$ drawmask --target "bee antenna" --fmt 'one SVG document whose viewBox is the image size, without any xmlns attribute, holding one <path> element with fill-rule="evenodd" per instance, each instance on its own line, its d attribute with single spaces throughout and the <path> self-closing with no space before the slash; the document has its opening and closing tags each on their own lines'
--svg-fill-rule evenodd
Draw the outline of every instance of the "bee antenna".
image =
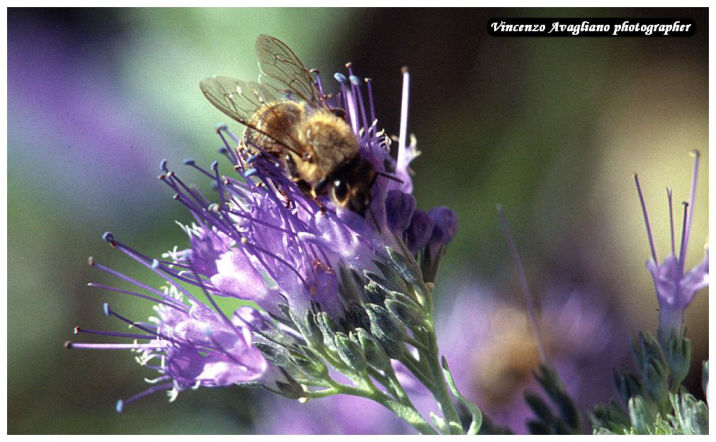
<svg viewBox="0 0 716 442">
<path fill-rule="evenodd" d="M 396 177 L 396 176 L 381 172 L 377 171 L 376 170 L 376 174 L 387 178 L 402 184 L 404 183 L 404 181 Z"/>
</svg>

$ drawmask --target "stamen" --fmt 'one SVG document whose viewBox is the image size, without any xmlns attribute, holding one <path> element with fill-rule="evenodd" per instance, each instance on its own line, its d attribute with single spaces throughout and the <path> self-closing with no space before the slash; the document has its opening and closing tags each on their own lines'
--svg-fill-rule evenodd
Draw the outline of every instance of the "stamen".
<svg viewBox="0 0 716 442">
<path fill-rule="evenodd" d="M 683 275 L 685 256 L 687 247 L 688 233 L 687 221 L 689 216 L 689 209 L 688 211 L 689 204 L 686 202 L 682 202 L 684 212 L 683 215 L 683 219 L 681 241 L 681 247 L 679 257 L 679 280 L 682 274 Z"/>
<path fill-rule="evenodd" d="M 315 78 L 314 80 L 317 88 L 321 96 L 322 101 L 325 103 L 325 92 L 324 92 L 322 83 L 319 70 L 315 68 L 309 70 L 310 74 L 314 74 Z"/>
<path fill-rule="evenodd" d="M 351 82 L 354 86 L 354 95 L 358 97 L 359 110 L 361 115 L 362 121 L 362 126 L 361 131 L 367 131 L 369 127 L 366 111 L 360 87 L 361 82 L 359 78 L 355 76 L 351 75 L 350 78 Z"/>
<path fill-rule="evenodd" d="M 368 94 L 369 108 L 371 120 L 373 122 L 372 126 L 371 126 L 374 138 L 376 136 L 375 129 L 376 131 L 377 121 L 375 114 L 373 96 L 371 84 L 372 84 L 372 78 L 365 78 L 366 86 L 367 84 Z"/>
<path fill-rule="evenodd" d="M 148 329 L 144 324 L 135 322 L 117 313 L 110 308 L 109 303 L 103 303 L 103 312 L 108 318 L 113 316 L 126 323 L 133 327 L 137 328 L 147 333 L 157 335 L 155 336 L 160 336 L 156 331 Z M 164 338 L 173 342 L 173 339 L 162 336 Z"/>
<path fill-rule="evenodd" d="M 698 150 L 694 150 L 690 153 L 694 156 L 694 163 L 692 179 L 692 184 L 690 194 L 689 205 L 691 208 L 688 214 L 688 219 L 685 219 L 685 234 L 683 236 L 682 252 L 679 258 L 680 265 L 683 274 L 686 252 L 693 220 L 693 216 L 696 192 L 700 153 Z"/>
<path fill-rule="evenodd" d="M 144 397 L 152 394 L 158 391 L 171 389 L 173 387 L 173 383 L 167 383 L 154 386 L 126 400 L 118 400 L 115 408 L 118 413 L 122 412 L 125 405 L 128 405 Z"/>
<path fill-rule="evenodd" d="M 671 247 L 671 251 L 672 255 L 676 257 L 675 248 L 674 222 L 673 213 L 672 193 L 672 189 L 667 188 L 667 196 L 669 209 L 670 229 Z"/>
<path fill-rule="evenodd" d="M 76 326 L 73 331 L 75 335 L 76 334 L 84 333 L 98 335 L 117 337 L 123 337 L 133 339 L 155 339 L 157 335 L 145 335 L 133 333 L 124 333 L 118 332 L 97 330 L 87 329 L 81 328 L 80 326 Z"/>
<path fill-rule="evenodd" d="M 400 124 L 399 135 L 399 141 L 397 159 L 397 167 L 400 169 L 407 169 L 407 163 L 406 142 L 407 134 L 407 126 L 409 94 L 409 78 L 408 66 L 402 67 L 403 82 L 401 104 Z"/>
<path fill-rule="evenodd" d="M 148 300 L 152 302 L 162 304 L 186 313 L 186 309 L 184 306 L 176 304 L 167 300 L 171 298 L 162 297 L 164 299 L 158 299 L 150 296 L 135 292 L 127 290 L 117 288 L 97 283 L 91 282 L 87 284 L 90 288 L 91 287 L 99 288 L 107 291 L 127 294 L 133 296 Z"/>
<path fill-rule="evenodd" d="M 200 172 L 209 178 L 212 179 L 214 178 L 213 175 L 204 169 L 196 164 L 195 160 L 191 159 L 186 159 L 182 161 L 184 165 L 192 167 Z"/>
<path fill-rule="evenodd" d="M 166 272 L 154 266 L 154 259 L 148 258 L 128 247 L 122 243 L 112 240 L 116 247 L 124 253 L 131 257 L 136 261 L 151 270 L 170 284 L 183 294 L 189 299 L 196 301 L 196 298 L 181 285 L 176 283 L 174 280 L 165 276 Z M 147 286 L 124 275 L 120 273 L 104 267 L 103 270 L 128 281 L 140 287 L 150 290 L 152 290 Z M 156 290 L 151 292 L 156 293 Z"/>
<path fill-rule="evenodd" d="M 358 134 L 358 123 L 356 114 L 355 103 L 351 93 L 347 88 L 346 85 L 348 82 L 347 78 L 341 73 L 335 73 L 334 77 L 340 84 L 345 103 L 345 108 L 347 108 L 350 118 L 351 127 L 354 133 Z"/>
<path fill-rule="evenodd" d="M 70 341 L 66 341 L 64 345 L 68 349 L 81 349 L 104 350 L 145 350 L 160 349 L 165 346 L 161 344 L 149 344 L 127 343 L 77 343 Z"/>
<path fill-rule="evenodd" d="M 633 175 L 637 189 L 640 201 L 647 232 L 651 252 L 655 265 L 658 265 L 654 243 L 649 220 L 647 211 L 642 192 L 638 178 L 638 176 L 635 172 Z"/>
<path fill-rule="evenodd" d="M 154 288 L 128 276 L 120 272 L 114 270 L 98 263 L 92 260 L 92 266 L 95 267 L 120 279 L 128 282 L 138 287 L 156 295 L 171 302 L 173 299 L 167 297 L 167 295 L 160 291 Z M 97 284 L 98 287 L 109 290 L 114 291 L 120 290 L 112 287 L 107 287 Z M 91 284 L 96 284 L 94 283 L 88 283 Z"/>
<path fill-rule="evenodd" d="M 553 368 L 552 363 L 545 350 L 542 337 L 536 315 L 536 311 L 532 295 L 529 289 L 524 271 L 516 246 L 501 205 L 497 205 L 497 209 L 514 263 L 516 267 L 519 281 L 523 296 L 525 300 L 531 323 L 534 330 L 539 350 L 543 363 Z"/>
</svg>

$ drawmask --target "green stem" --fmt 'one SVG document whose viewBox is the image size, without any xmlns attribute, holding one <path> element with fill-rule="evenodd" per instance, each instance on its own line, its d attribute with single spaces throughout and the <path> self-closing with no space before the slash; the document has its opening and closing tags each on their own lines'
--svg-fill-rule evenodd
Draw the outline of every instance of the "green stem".
<svg viewBox="0 0 716 442">
<path fill-rule="evenodd" d="M 331 379 L 332 391 L 336 394 L 340 393 L 363 397 L 373 400 L 379 403 L 390 410 L 399 417 L 405 421 L 422 434 L 429 434 L 434 435 L 438 434 L 422 417 L 410 402 L 405 403 L 391 398 L 379 390 L 369 380 L 361 388 L 336 382 Z M 322 393 L 328 390 L 315 391 L 306 397 L 322 397 L 312 395 L 316 393 Z"/>
<path fill-rule="evenodd" d="M 400 360 L 406 367 L 422 384 L 431 389 L 432 380 L 423 372 L 420 362 L 415 360 L 408 353 L 407 357 L 402 357 Z"/>
<path fill-rule="evenodd" d="M 437 401 L 443 414 L 447 421 L 452 434 L 463 434 L 462 425 L 460 421 L 459 416 L 454 406 L 447 388 L 445 379 L 437 357 L 431 357 L 430 360 L 431 364 L 430 365 L 433 376 L 436 382 L 434 384 L 435 387 L 432 391 L 433 395 Z"/>
</svg>

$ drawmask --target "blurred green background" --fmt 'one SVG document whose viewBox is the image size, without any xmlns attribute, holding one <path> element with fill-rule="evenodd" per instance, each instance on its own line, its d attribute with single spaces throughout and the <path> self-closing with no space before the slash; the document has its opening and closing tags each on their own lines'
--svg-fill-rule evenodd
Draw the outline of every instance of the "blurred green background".
<svg viewBox="0 0 716 442">
<path fill-rule="evenodd" d="M 8 433 L 250 433 L 253 408 L 241 405 L 266 393 L 235 388 L 183 392 L 173 405 L 160 394 L 138 402 L 120 416 L 113 411 L 115 401 L 145 389 L 142 376 L 152 374 L 136 366 L 128 352 L 65 351 L 62 345 L 76 326 L 120 330 L 122 325 L 100 313 L 103 301 L 137 319 L 149 313 L 142 304 L 86 287 L 86 281 L 109 279 L 86 265 L 87 255 L 114 268 L 143 276 L 124 256 L 109 249 L 99 236 L 107 230 L 151 256 L 177 245 L 185 246 L 185 235 L 173 222 L 190 219 L 156 178 L 162 157 L 181 170 L 180 161 L 189 156 L 206 165 L 215 159 L 219 142 L 213 126 L 227 119 L 202 98 L 197 82 L 215 73 L 253 80 L 257 74 L 253 45 L 257 34 L 273 34 L 289 44 L 307 65 L 330 75 L 351 60 L 358 75 L 373 77 L 377 114 L 388 133 L 398 133 L 402 65 L 411 66 L 409 130 L 416 134 L 422 155 L 414 162 L 415 192 L 420 209 L 447 204 L 459 215 L 459 229 L 440 272 L 443 282 L 475 278 L 517 297 L 515 274 L 494 207 L 501 202 L 509 219 L 535 294 L 550 281 L 586 281 L 627 315 L 633 331 L 655 328 L 658 309 L 650 277 L 644 266 L 649 249 L 631 173 L 640 172 L 661 259 L 668 245 L 668 214 L 664 187 L 673 186 L 676 203 L 688 198 L 692 164 L 688 151 L 699 148 L 703 155 L 688 266 L 700 261 L 708 235 L 708 9 L 435 9 L 13 9 L 8 9 Z M 687 17 L 696 21 L 696 35 L 686 38 L 493 38 L 486 33 L 488 19 L 503 16 L 600 17 Z M 687 315 L 688 333 L 695 347 L 693 388 L 698 385 L 700 361 L 708 354 L 708 292 L 698 294 Z M 450 293 L 439 292 L 442 302 L 449 302 Z"/>
</svg>

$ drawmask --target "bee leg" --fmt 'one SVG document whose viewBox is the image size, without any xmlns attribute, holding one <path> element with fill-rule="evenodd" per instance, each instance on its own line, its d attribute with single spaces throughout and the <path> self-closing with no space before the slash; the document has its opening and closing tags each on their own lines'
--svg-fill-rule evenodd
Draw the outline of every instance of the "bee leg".
<svg viewBox="0 0 716 442">
<path fill-rule="evenodd" d="M 290 209 L 291 207 L 292 201 L 290 197 L 284 190 L 279 188 L 278 190 L 281 195 L 286 198 L 286 200 L 284 204 L 286 209 Z"/>
<path fill-rule="evenodd" d="M 312 192 L 312 188 L 305 180 L 299 179 L 294 179 L 294 181 L 304 195 L 311 197 L 314 197 L 313 190 Z"/>
<path fill-rule="evenodd" d="M 322 214 L 324 214 L 326 213 L 326 209 L 322 202 L 319 200 L 317 196 L 313 198 L 319 207 L 319 211 L 320 210 Z"/>
</svg>

